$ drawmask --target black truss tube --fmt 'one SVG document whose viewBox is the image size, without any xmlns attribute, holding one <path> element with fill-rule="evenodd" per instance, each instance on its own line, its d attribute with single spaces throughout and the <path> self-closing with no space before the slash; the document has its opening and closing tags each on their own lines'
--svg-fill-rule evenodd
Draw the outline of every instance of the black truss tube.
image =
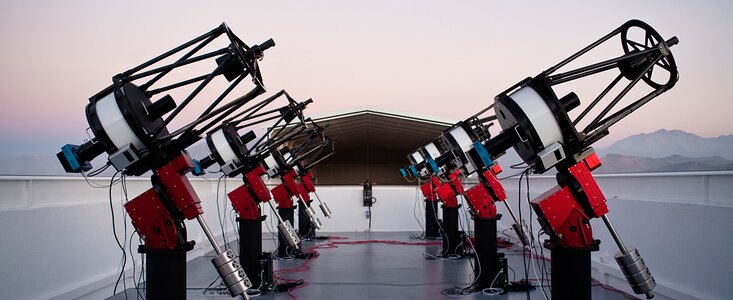
<svg viewBox="0 0 733 300">
<path fill-rule="evenodd" d="M 202 42 L 190 51 L 181 57 L 178 61 L 184 61 L 191 57 L 191 56 L 199 51 L 208 44 L 212 41 L 218 37 L 218 35 L 213 35 L 208 38 Z M 168 74 L 171 71 L 169 70 L 162 72 L 144 84 L 139 87 L 144 91 L 146 90 L 161 78 Z"/>
<path fill-rule="evenodd" d="M 578 122 L 594 108 L 597 103 L 620 81 L 623 77 L 623 75 L 624 74 L 620 73 L 592 102 L 585 110 L 573 121 L 573 125 L 577 125 Z"/>
<path fill-rule="evenodd" d="M 223 119 L 243 105 L 247 103 L 265 91 L 261 86 L 257 86 L 246 94 L 234 100 L 229 102 L 221 107 L 214 110 L 205 116 L 190 124 L 186 126 L 186 130 L 190 130 L 197 125 L 202 123 L 215 116 L 217 117 L 206 125 L 196 131 L 197 133 L 201 133 L 207 131 L 210 127 L 215 125 L 219 123 Z"/>
<path fill-rule="evenodd" d="M 173 84 L 153 90 L 152 90 L 145 92 L 146 95 L 150 97 L 150 96 L 173 89 L 180 87 L 197 82 L 204 80 L 210 75 L 206 74 L 201 76 L 186 80 Z M 140 88 L 144 91 L 145 89 Z"/>
<path fill-rule="evenodd" d="M 653 61 L 648 64 L 644 70 L 644 71 L 639 73 L 613 100 L 598 116 L 582 131 L 587 133 L 587 132 L 596 128 L 604 124 L 599 124 L 602 118 L 624 97 L 641 79 L 656 63 L 662 57 L 660 56 Z M 627 107 L 620 110 L 621 111 L 625 110 L 629 107 Z"/>
<path fill-rule="evenodd" d="M 205 34 L 198 37 L 186 43 L 160 55 L 136 67 L 131 69 L 124 72 L 119 75 L 121 77 L 126 77 L 152 65 L 158 62 L 199 42 L 207 38 L 211 37 L 215 38 L 222 34 L 224 31 L 228 31 L 224 23 L 218 27 Z"/>
<path fill-rule="evenodd" d="M 229 52 L 229 48 L 223 48 L 218 50 L 198 56 L 184 60 L 175 62 L 171 64 L 159 67 L 151 70 L 136 74 L 124 77 L 118 78 L 123 82 L 130 82 L 142 78 L 163 72 L 168 72 L 173 69 L 179 67 L 193 63 L 213 57 L 225 54 Z"/>
<path fill-rule="evenodd" d="M 153 134 L 153 136 L 157 135 L 160 132 L 190 103 L 211 81 L 215 77 L 221 74 L 222 69 L 226 65 L 225 63 L 220 65 L 199 84 L 187 97 L 187 98 L 182 101 L 180 105 L 177 106 L 175 110 L 171 112 L 161 125 Z"/>
</svg>

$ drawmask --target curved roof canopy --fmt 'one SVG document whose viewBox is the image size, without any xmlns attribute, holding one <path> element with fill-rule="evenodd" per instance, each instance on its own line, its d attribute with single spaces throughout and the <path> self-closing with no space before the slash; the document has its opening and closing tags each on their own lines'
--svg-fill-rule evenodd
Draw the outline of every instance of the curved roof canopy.
<svg viewBox="0 0 733 300">
<path fill-rule="evenodd" d="M 370 145 L 402 151 L 406 153 L 414 150 L 431 140 L 439 136 L 441 132 L 453 125 L 455 122 L 386 111 L 370 107 L 358 108 L 348 112 L 337 113 L 326 116 L 313 118 L 314 122 L 325 128 L 326 135 L 335 141 L 336 150 Z"/>
</svg>

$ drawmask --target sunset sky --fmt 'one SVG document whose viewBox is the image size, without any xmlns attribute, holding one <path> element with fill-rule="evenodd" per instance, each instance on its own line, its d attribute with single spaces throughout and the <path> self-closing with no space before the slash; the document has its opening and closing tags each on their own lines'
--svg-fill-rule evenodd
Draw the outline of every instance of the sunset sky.
<svg viewBox="0 0 733 300">
<path fill-rule="evenodd" d="M 272 37 L 278 45 L 269 50 L 260 64 L 269 95 L 284 88 L 297 99 L 313 98 L 315 102 L 305 113 L 319 115 L 366 105 L 399 112 L 457 120 L 470 116 L 492 102 L 494 96 L 525 77 L 534 76 L 630 19 L 640 19 L 650 24 L 666 38 L 677 36 L 681 42 L 672 49 L 680 71 L 680 81 L 675 87 L 611 129 L 612 134 L 600 143 L 604 146 L 628 135 L 665 129 L 679 129 L 706 137 L 733 134 L 733 102 L 727 89 L 731 84 L 733 37 L 733 1 L 540 1 L 530 4 L 507 1 L 335 1 L 1 1 L 0 6 L 0 104 L 0 157 L 23 155 L 53 155 L 64 143 L 82 143 L 87 126 L 84 109 L 89 97 L 109 85 L 113 76 L 209 30 L 224 22 L 247 43 L 254 45 Z M 591 89 L 596 85 L 588 84 L 580 89 Z"/>
</svg>

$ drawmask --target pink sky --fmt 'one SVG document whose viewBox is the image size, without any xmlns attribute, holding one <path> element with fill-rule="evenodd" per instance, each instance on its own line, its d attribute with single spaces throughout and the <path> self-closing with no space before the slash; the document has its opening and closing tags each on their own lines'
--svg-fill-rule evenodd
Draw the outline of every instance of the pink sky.
<svg viewBox="0 0 733 300">
<path fill-rule="evenodd" d="M 679 129 L 707 137 L 733 133 L 733 104 L 727 93 L 733 62 L 729 57 L 733 44 L 729 31 L 733 26 L 733 6 L 727 1 L 696 3 L 688 1 L 611 1 L 604 3 L 584 1 L 543 2 L 530 5 L 496 1 L 255 1 L 166 1 L 152 4 L 148 1 L 105 2 L 99 1 L 3 1 L 0 5 L 1 68 L 0 73 L 0 137 L 4 140 L 0 156 L 53 153 L 64 143 L 81 143 L 86 126 L 84 107 L 88 98 L 109 84 L 112 76 L 213 28 L 224 21 L 247 43 L 254 44 L 272 37 L 278 45 L 268 51 L 261 66 L 270 94 L 284 88 L 298 99 L 312 98 L 316 101 L 306 112 L 317 115 L 367 105 L 404 112 L 460 120 L 490 104 L 494 96 L 525 77 L 536 75 L 629 19 L 638 18 L 652 25 L 665 37 L 678 36 L 681 43 L 672 49 L 680 71 L 680 80 L 676 87 L 612 128 L 610 136 L 601 142 L 603 146 L 631 134 L 667 129 Z"/>
</svg>

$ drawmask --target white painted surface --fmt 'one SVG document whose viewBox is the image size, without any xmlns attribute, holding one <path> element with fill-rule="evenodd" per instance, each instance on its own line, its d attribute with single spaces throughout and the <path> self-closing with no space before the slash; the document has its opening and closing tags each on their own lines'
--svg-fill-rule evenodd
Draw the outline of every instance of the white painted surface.
<svg viewBox="0 0 733 300">
<path fill-rule="evenodd" d="M 637 248 L 657 281 L 656 299 L 725 299 L 733 295 L 733 273 L 731 269 L 733 265 L 733 242 L 728 231 L 733 225 L 733 172 L 686 172 L 650 174 L 595 175 L 599 185 L 606 196 L 610 211 L 608 215 L 618 233 L 627 246 Z M 601 240 L 600 251 L 592 253 L 594 278 L 632 294 L 613 257 L 618 249 L 601 219 L 592 219 L 593 237 Z M 536 197 L 546 190 L 556 185 L 555 176 L 532 176 L 530 180 L 530 198 Z M 518 202 L 518 177 L 501 181 L 507 190 L 509 202 L 516 213 L 519 209 Z M 508 228 L 512 223 L 506 208 L 501 203 L 497 210 L 505 216 L 499 223 L 499 228 Z M 526 186 L 523 179 L 522 194 L 522 215 L 527 218 L 529 211 L 526 198 Z M 533 219 L 533 226 L 535 237 L 540 227 Z"/>
<path fill-rule="evenodd" d="M 82 178 L 52 177 L 0 177 L 0 271 L 0 299 L 94 299 L 110 295 L 118 270 L 121 254 L 112 235 L 107 189 L 90 188 Z M 733 201 L 730 196 L 733 192 L 733 172 L 707 172 L 701 173 L 610 175 L 598 175 L 598 181 L 608 199 L 611 220 L 625 242 L 638 248 L 658 282 L 658 299 L 723 299 L 733 294 L 732 280 L 733 246 L 727 231 L 733 227 Z M 372 192 L 377 201 L 372 208 L 372 231 L 421 231 L 415 215 L 422 219 L 422 200 L 416 187 L 376 185 Z M 317 186 L 318 196 L 332 208 L 333 218 L 326 218 L 317 210 L 323 224 L 322 232 L 365 231 L 368 225 L 367 210 L 362 204 L 361 186 Z M 594 236 L 602 241 L 601 250 L 593 255 L 595 277 L 618 288 L 629 291 L 612 258 L 617 249 L 602 222 L 593 220 Z M 205 219 L 221 239 L 221 231 L 217 217 L 217 182 L 200 179 L 191 179 L 202 201 Z M 188 221 L 189 239 L 197 241 L 196 248 L 189 255 L 189 260 L 211 249 L 197 223 Z M 530 182 L 532 198 L 555 185 L 554 177 L 533 176 Z M 130 179 L 126 185 L 131 198 L 150 187 L 148 179 Z M 513 209 L 518 212 L 517 178 L 503 180 Z M 117 231 L 122 234 L 121 191 L 118 184 L 113 190 L 113 202 L 118 222 Z M 497 210 L 506 216 L 500 221 L 500 228 L 507 228 L 511 223 L 506 208 L 500 203 Z M 228 201 L 222 197 L 224 188 L 223 182 L 219 199 L 224 218 L 230 215 Z M 239 180 L 228 180 L 226 190 L 232 190 L 239 184 Z M 225 232 L 234 235 L 232 224 L 225 222 Z M 529 211 L 524 198 L 522 212 L 526 219 Z M 93 182 L 107 185 L 109 178 Z M 533 225 L 535 233 L 539 227 L 536 221 Z M 269 205 L 262 208 L 269 215 Z M 128 235 L 133 230 L 128 223 Z M 132 260 L 128 256 L 128 268 Z"/>
<path fill-rule="evenodd" d="M 114 92 L 112 92 L 97 102 L 96 107 L 98 117 L 104 130 L 110 139 L 118 149 L 123 148 L 132 143 L 138 150 L 142 150 L 146 148 L 142 142 L 137 136 L 127 122 L 118 105 Z"/>
</svg>

